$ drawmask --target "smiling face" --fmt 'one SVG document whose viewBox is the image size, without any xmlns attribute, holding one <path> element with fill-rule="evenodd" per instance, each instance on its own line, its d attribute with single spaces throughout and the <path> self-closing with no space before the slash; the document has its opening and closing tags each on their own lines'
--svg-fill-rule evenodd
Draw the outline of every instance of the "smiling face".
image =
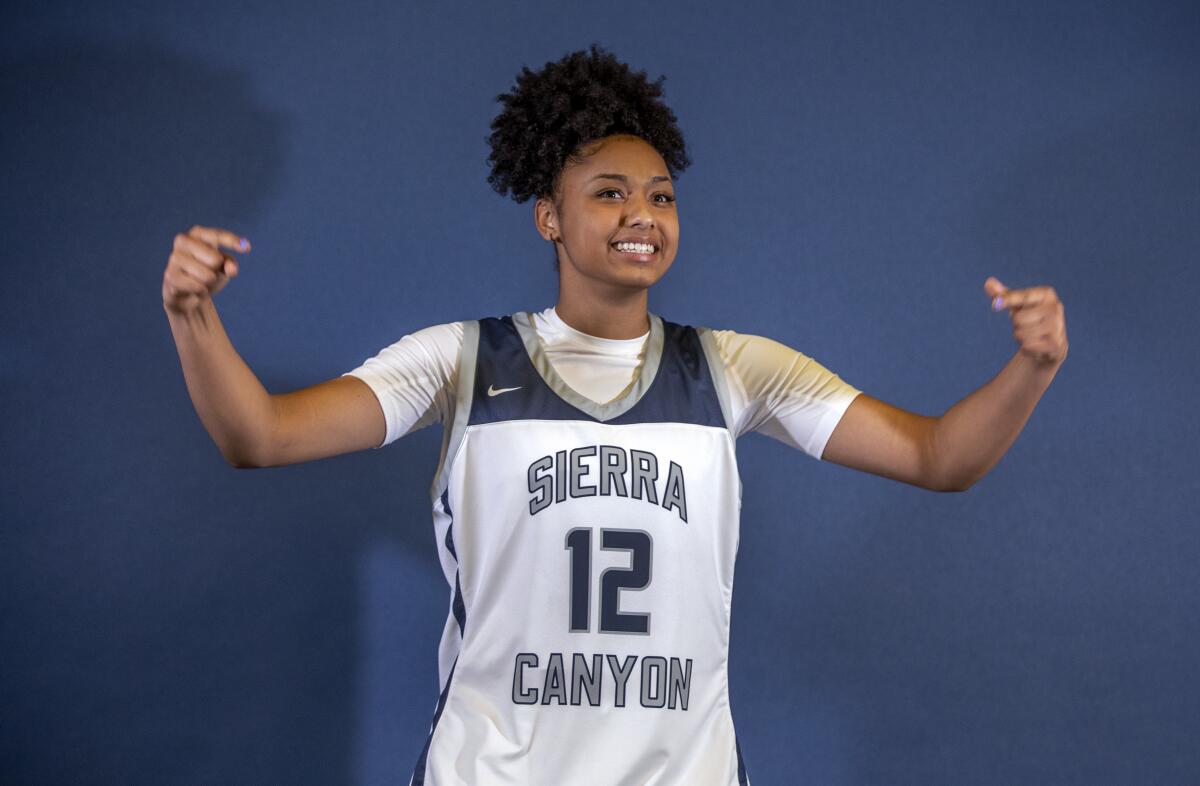
<svg viewBox="0 0 1200 786">
<path fill-rule="evenodd" d="M 560 272 L 560 287 L 564 295 L 594 296 L 607 300 L 642 293 L 659 280 L 671 266 L 677 250 L 679 231 L 673 184 L 662 156 L 646 141 L 630 135 L 614 135 L 584 145 L 577 154 L 578 161 L 568 161 L 561 174 L 557 199 L 538 198 L 535 208 L 535 222 L 541 236 L 556 243 Z"/>
</svg>

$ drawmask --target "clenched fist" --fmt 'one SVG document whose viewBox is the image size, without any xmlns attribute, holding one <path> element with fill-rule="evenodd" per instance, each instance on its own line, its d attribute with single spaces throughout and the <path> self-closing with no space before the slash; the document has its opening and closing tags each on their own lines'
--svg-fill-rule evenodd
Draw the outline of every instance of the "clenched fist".
<svg viewBox="0 0 1200 786">
<path fill-rule="evenodd" d="M 174 244 L 163 276 L 163 301 L 165 310 L 178 314 L 191 313 L 217 293 L 238 273 L 238 264 L 231 255 L 221 252 L 221 247 L 246 253 L 251 249 L 247 240 L 223 229 L 194 226 L 185 234 L 175 235 Z"/>
<path fill-rule="evenodd" d="M 1055 290 L 1048 286 L 1038 286 L 1016 290 L 1010 290 L 994 277 L 989 277 L 984 284 L 984 289 L 993 300 L 993 311 L 1008 309 L 1013 327 L 1013 334 L 1021 352 L 1031 357 L 1040 365 L 1054 365 L 1063 363 L 1068 351 L 1064 307 Z"/>
</svg>

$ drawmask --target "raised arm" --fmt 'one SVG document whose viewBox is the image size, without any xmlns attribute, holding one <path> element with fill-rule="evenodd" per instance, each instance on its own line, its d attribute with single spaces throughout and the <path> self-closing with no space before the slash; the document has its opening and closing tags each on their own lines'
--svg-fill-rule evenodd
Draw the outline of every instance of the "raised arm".
<svg viewBox="0 0 1200 786">
<path fill-rule="evenodd" d="M 1021 348 L 996 377 L 963 399 L 938 418 L 916 415 L 861 394 L 851 403 L 831 435 L 822 456 L 824 460 L 937 491 L 965 491 L 990 471 L 1015 441 L 1068 353 L 1064 308 L 1052 287 L 1042 286 L 1009 291 L 997 280 L 989 277 L 984 288 L 993 299 L 993 310 L 1009 309 L 1015 339 Z"/>
<path fill-rule="evenodd" d="M 367 384 L 353 377 L 341 377 L 292 393 L 271 396 L 234 348 L 219 319 L 211 297 L 237 275 L 237 263 L 220 248 L 249 251 L 249 244 L 225 230 L 196 226 L 187 233 L 177 235 L 162 282 L 164 307 L 177 348 L 188 391 L 200 420 L 229 464 L 239 468 L 277 466 L 296 463 L 379 446 L 385 437 L 385 418 L 380 404 Z"/>
</svg>

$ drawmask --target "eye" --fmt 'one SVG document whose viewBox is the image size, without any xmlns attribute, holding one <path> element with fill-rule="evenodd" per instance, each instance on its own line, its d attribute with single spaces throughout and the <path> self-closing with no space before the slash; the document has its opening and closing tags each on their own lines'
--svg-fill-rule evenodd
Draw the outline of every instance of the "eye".
<svg viewBox="0 0 1200 786">
<path fill-rule="evenodd" d="M 607 194 L 616 194 L 620 197 L 621 193 L 618 189 L 611 188 L 605 190 L 598 193 L 597 196 L 603 197 Z"/>
<path fill-rule="evenodd" d="M 664 193 L 659 194 L 655 195 L 655 198 L 662 197 L 661 203 L 666 204 L 671 203 L 677 201 L 673 195 Z"/>
</svg>

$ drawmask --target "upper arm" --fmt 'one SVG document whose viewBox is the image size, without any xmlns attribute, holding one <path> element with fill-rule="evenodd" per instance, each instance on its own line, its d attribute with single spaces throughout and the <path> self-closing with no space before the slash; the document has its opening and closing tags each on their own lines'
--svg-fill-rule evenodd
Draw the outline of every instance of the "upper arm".
<svg viewBox="0 0 1200 786">
<path fill-rule="evenodd" d="M 461 321 L 428 327 L 406 335 L 342 376 L 295 392 L 272 396 L 275 407 L 275 427 L 264 451 L 257 457 L 256 466 L 283 466 L 383 446 L 395 439 L 436 422 L 445 422 L 453 407 L 458 360 L 463 338 Z"/>
<path fill-rule="evenodd" d="M 938 476 L 934 448 L 934 429 L 938 419 L 905 411 L 865 394 L 859 394 L 846 410 L 831 435 L 821 456 L 823 460 L 931 490 L 950 490 Z"/>
<path fill-rule="evenodd" d="M 731 417 L 736 435 L 756 432 L 780 441 L 818 459 L 832 431 L 850 404 L 861 392 L 815 359 L 777 341 L 760 336 L 721 330 L 713 332 L 725 370 Z"/>
<path fill-rule="evenodd" d="M 254 466 L 265 467 L 290 465 L 377 447 L 382 443 L 386 434 L 386 424 L 382 408 L 374 392 L 364 381 L 352 376 L 341 376 L 297 391 L 270 396 L 275 409 L 275 423 L 268 450 L 254 462 Z"/>
</svg>

